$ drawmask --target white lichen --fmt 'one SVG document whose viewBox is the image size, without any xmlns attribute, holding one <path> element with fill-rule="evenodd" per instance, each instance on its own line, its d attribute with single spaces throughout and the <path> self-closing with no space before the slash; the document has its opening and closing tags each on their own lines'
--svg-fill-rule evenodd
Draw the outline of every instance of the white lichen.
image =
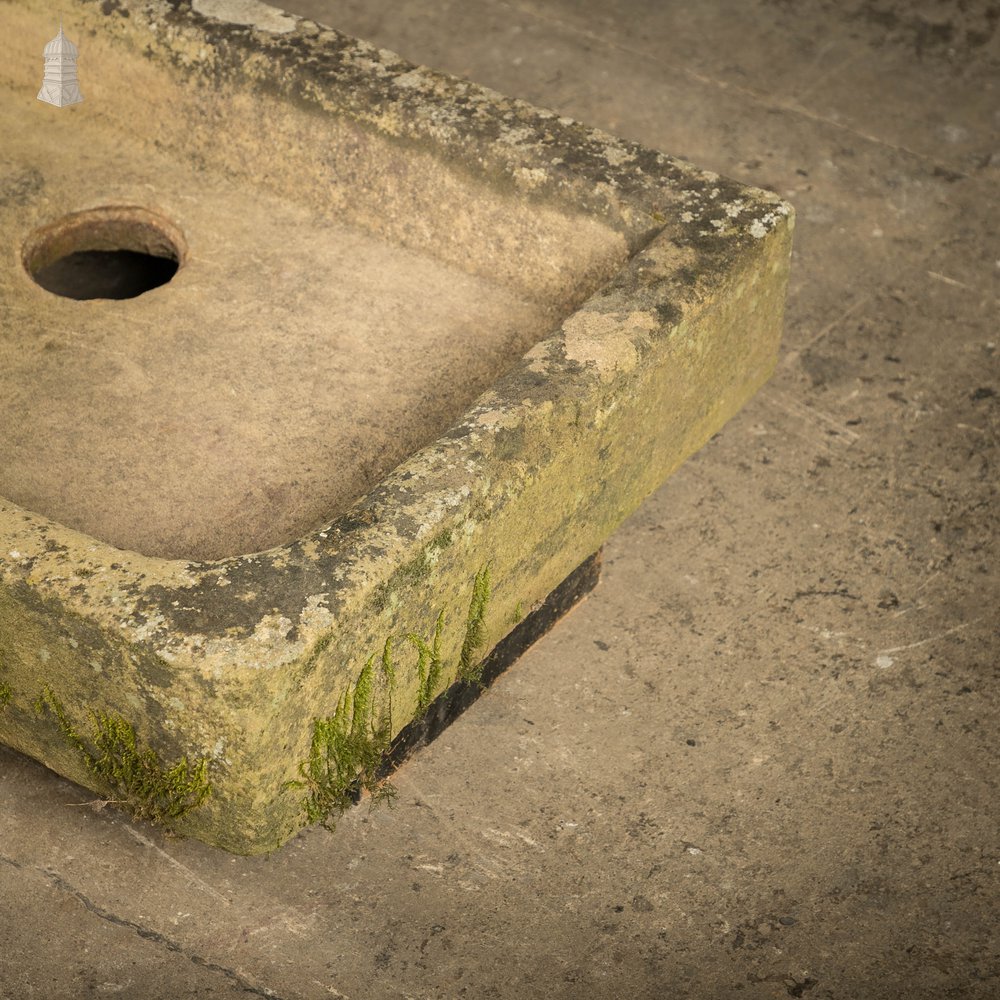
<svg viewBox="0 0 1000 1000">
<path fill-rule="evenodd" d="M 424 85 L 426 81 L 425 74 L 418 69 L 413 70 L 395 77 L 392 82 L 394 86 L 405 89 L 417 89 Z"/>
<path fill-rule="evenodd" d="M 529 168 L 521 167 L 516 172 L 517 177 L 528 189 L 533 189 L 545 182 L 548 176 L 545 170 L 540 168 Z"/>
<path fill-rule="evenodd" d="M 236 24 L 247 25 L 274 34 L 282 34 L 290 32 L 295 29 L 298 18 L 259 0 L 194 0 L 192 7 L 193 11 L 204 16 Z"/>
<path fill-rule="evenodd" d="M 619 166 L 634 159 L 634 154 L 626 150 L 615 144 L 610 144 L 605 147 L 604 152 L 605 158 L 610 165 Z"/>
</svg>

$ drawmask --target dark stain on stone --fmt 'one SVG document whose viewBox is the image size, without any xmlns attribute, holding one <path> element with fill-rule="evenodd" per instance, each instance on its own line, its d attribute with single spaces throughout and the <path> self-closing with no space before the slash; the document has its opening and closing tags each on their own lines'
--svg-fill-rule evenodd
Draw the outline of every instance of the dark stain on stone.
<svg viewBox="0 0 1000 1000">
<path fill-rule="evenodd" d="M 373 511 L 369 509 L 352 509 L 337 519 L 334 524 L 334 530 L 340 534 L 348 534 L 360 529 L 370 526 L 376 522 L 377 518 Z"/>
<path fill-rule="evenodd" d="M 872 38 L 873 48 L 893 46 L 910 50 L 920 59 L 953 60 L 956 54 L 986 45 L 993 39 L 1000 14 L 1000 5 L 969 3 L 963 0 L 956 4 L 940 5 L 942 12 L 947 11 L 948 20 L 934 20 L 906 0 L 866 0 L 862 4 L 848 5 L 847 18 L 862 20 L 881 29 L 882 33 Z"/>
<path fill-rule="evenodd" d="M 106 664 L 126 656 L 124 644 L 110 639 L 99 626 L 71 611 L 58 598 L 42 595 L 32 586 L 23 581 L 7 582 L 0 594 L 0 599 L 9 600 L 29 619 L 45 625 L 53 640 L 69 643 L 73 648 L 73 658 L 82 663 Z M 140 670 L 146 666 L 146 660 L 140 660 Z M 39 685 L 45 682 L 45 677 L 38 677 Z M 59 623 L 54 630 L 52 623 Z M 16 643 L 17 637 L 11 639 Z"/>
<path fill-rule="evenodd" d="M 786 990 L 789 996 L 798 998 L 803 996 L 818 985 L 818 980 L 807 976 L 801 980 L 797 980 L 792 978 L 790 982 L 786 984 Z"/>
<path fill-rule="evenodd" d="M 221 574 L 216 570 L 203 572 L 196 584 L 182 588 L 171 588 L 158 584 L 145 587 L 137 597 L 137 606 L 132 616 L 141 623 L 147 616 L 158 615 L 165 619 L 167 630 L 213 637 L 243 638 L 252 635 L 262 618 L 273 613 L 288 618 L 292 624 L 285 638 L 292 643 L 297 638 L 299 616 L 310 594 L 329 590 L 332 585 L 329 580 L 322 580 L 322 561 L 311 565 L 303 560 L 289 561 L 279 568 L 257 559 L 247 560 L 239 559 L 226 564 L 223 570 L 229 585 L 220 585 Z"/>
<path fill-rule="evenodd" d="M 105 16 L 109 16 L 113 14 L 118 14 L 126 19 L 130 16 L 130 12 L 125 4 L 120 2 L 120 0 L 102 0 L 100 7 L 101 11 Z"/>
<path fill-rule="evenodd" d="M 953 184 L 957 181 L 964 180 L 966 175 L 958 173 L 956 170 L 949 170 L 945 167 L 936 166 L 933 171 L 933 177 L 939 177 L 949 184 Z"/>
<path fill-rule="evenodd" d="M 454 441 L 458 441 L 468 437 L 473 428 L 464 423 L 455 425 L 439 435 L 439 439 Z"/>
<path fill-rule="evenodd" d="M 515 460 L 524 457 L 525 441 L 525 432 L 523 426 L 502 427 L 495 433 L 493 452 L 494 456 L 502 461 Z"/>
<path fill-rule="evenodd" d="M 35 198 L 43 189 L 45 185 L 44 175 L 35 167 L 29 167 L 4 175 L 0 175 L 0 207 L 25 205 Z"/>
<path fill-rule="evenodd" d="M 916 22 L 915 29 L 915 40 L 914 45 L 918 58 L 922 56 L 926 49 L 941 46 L 947 46 L 952 41 L 954 34 L 954 26 L 950 23 L 934 23 L 921 19 Z"/>
<path fill-rule="evenodd" d="M 669 327 L 676 326 L 680 321 L 683 314 L 681 309 L 673 303 L 665 302 L 661 302 L 654 307 L 658 317 L 663 325 Z"/>
<path fill-rule="evenodd" d="M 133 616 L 140 624 L 154 616 L 162 616 L 166 630 L 215 638 L 241 639 L 251 636 L 263 618 L 274 614 L 288 619 L 291 624 L 284 638 L 291 644 L 298 639 L 301 614 L 311 596 L 326 594 L 328 608 L 335 610 L 340 589 L 348 585 L 337 581 L 337 570 L 344 566 L 340 554 L 342 538 L 377 523 L 379 507 L 399 508 L 399 485 L 391 481 L 379 485 L 366 498 L 364 507 L 357 507 L 336 519 L 326 530 L 327 539 L 310 538 L 321 547 L 316 555 L 306 554 L 304 540 L 297 540 L 277 550 L 250 557 L 240 557 L 205 566 L 191 563 L 191 570 L 199 577 L 195 584 L 181 588 L 155 584 L 132 589 L 135 605 Z M 364 555 L 376 559 L 382 553 L 374 547 Z M 418 526 L 412 521 L 409 527 L 414 536 Z"/>
<path fill-rule="evenodd" d="M 155 687 L 166 689 L 171 687 L 175 679 L 174 671 L 166 662 L 156 656 L 147 656 L 142 661 L 140 668 L 141 675 L 147 683 Z"/>
<path fill-rule="evenodd" d="M 697 271 L 689 267 L 683 266 L 675 269 L 674 274 L 674 279 L 680 284 L 686 287 L 695 287 L 700 280 Z"/>
</svg>

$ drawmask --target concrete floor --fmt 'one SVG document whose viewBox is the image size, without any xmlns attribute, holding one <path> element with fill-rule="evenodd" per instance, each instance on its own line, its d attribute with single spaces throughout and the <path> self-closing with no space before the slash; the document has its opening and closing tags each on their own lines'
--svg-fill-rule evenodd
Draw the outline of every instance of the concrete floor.
<svg viewBox="0 0 1000 1000">
<path fill-rule="evenodd" d="M 603 584 L 440 739 L 399 771 L 394 809 L 350 812 L 333 835 L 313 828 L 270 858 L 238 859 L 86 807 L 86 794 L 17 754 L 0 750 L 0 998 L 346 997 L 351 998 L 919 998 L 1000 996 L 1000 807 L 997 792 L 998 603 L 997 507 L 1000 275 L 1000 32 L 995 5 L 897 0 L 704 0 L 288 0 L 293 9 L 426 62 L 788 196 L 799 212 L 785 345 L 778 372 L 763 392 L 608 542 Z"/>
</svg>

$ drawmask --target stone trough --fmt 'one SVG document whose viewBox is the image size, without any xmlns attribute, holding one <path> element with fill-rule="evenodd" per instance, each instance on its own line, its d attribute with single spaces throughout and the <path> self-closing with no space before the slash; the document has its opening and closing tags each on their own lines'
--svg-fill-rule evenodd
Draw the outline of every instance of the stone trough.
<svg viewBox="0 0 1000 1000">
<path fill-rule="evenodd" d="M 47 1 L 0 2 L 0 492 L 0 739 L 135 815 L 240 854 L 272 850 L 309 822 L 333 819 L 363 789 L 385 797 L 385 761 L 494 672 L 597 578 L 594 553 L 643 498 L 726 422 L 769 376 L 777 354 L 790 253 L 791 209 L 775 197 L 402 58 L 261 3 L 242 0 L 66 0 L 61 9 L 66 35 L 76 43 L 80 100 L 61 107 L 38 99 L 44 47 L 59 29 Z"/>
</svg>

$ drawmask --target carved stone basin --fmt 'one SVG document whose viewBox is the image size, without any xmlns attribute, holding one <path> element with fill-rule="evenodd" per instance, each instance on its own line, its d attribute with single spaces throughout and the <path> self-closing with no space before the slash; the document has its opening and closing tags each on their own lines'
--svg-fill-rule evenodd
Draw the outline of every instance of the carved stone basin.
<svg viewBox="0 0 1000 1000">
<path fill-rule="evenodd" d="M 141 816 L 241 854 L 271 850 L 308 822 L 337 814 L 360 779 L 376 796 L 386 791 L 375 773 L 387 745 L 457 679 L 476 680 L 488 653 L 594 552 L 648 493 L 725 422 L 766 381 L 777 355 L 790 249 L 791 209 L 777 198 L 398 57 L 266 5 L 239 1 L 64 3 L 64 32 L 77 43 L 81 102 L 60 108 L 37 99 L 44 46 L 59 29 L 46 2 L 0 4 L 5 51 L 0 67 L 0 711 L 0 740 Z"/>
</svg>

